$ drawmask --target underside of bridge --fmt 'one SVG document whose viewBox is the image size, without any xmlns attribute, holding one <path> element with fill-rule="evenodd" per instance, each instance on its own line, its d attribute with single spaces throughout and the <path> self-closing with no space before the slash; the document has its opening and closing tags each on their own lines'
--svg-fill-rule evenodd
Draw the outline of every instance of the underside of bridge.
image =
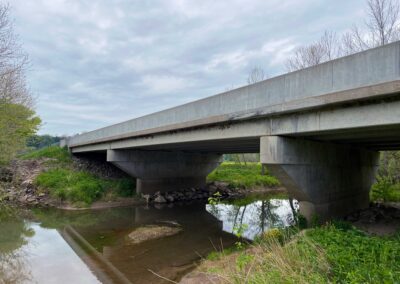
<svg viewBox="0 0 400 284">
<path fill-rule="evenodd" d="M 290 194 L 299 201 L 301 214 L 310 219 L 317 215 L 320 220 L 346 215 L 351 212 L 369 206 L 369 191 L 373 182 L 379 159 L 379 151 L 400 149 L 400 125 L 389 125 L 385 126 L 313 132 L 282 136 L 272 135 L 226 139 L 220 139 L 192 142 L 186 142 L 146 146 L 135 148 L 115 149 L 88 153 L 96 154 L 137 179 L 137 193 L 149 194 L 159 191 L 169 191 L 190 188 L 199 188 L 205 185 L 207 175 L 221 163 L 223 154 L 234 153 L 260 153 L 261 163 L 266 164 L 270 172 L 277 177 Z"/>
<path fill-rule="evenodd" d="M 302 214 L 309 218 L 316 214 L 321 219 L 344 215 L 352 211 L 368 206 L 368 195 L 378 163 L 379 151 L 400 149 L 400 41 L 391 44 L 334 60 L 308 68 L 269 79 L 197 101 L 72 137 L 68 144 L 74 154 L 85 153 L 99 153 L 109 161 L 138 179 L 138 191 L 142 193 L 203 186 L 207 175 L 220 163 L 222 154 L 235 153 L 260 153 L 261 160 L 301 204 Z"/>
</svg>

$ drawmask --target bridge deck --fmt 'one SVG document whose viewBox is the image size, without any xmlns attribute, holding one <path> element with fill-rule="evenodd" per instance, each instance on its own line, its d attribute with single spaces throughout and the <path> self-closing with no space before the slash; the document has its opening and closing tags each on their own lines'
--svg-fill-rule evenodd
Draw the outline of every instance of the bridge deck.
<svg viewBox="0 0 400 284">
<path fill-rule="evenodd" d="M 188 131 L 197 128 L 212 127 L 218 125 L 241 123 L 247 120 L 254 120 L 247 131 L 240 129 L 243 135 L 216 137 L 216 140 L 223 139 L 242 139 L 237 143 L 249 145 L 248 150 L 255 149 L 259 142 L 255 142 L 259 136 L 273 134 L 272 129 L 265 126 L 265 120 L 259 119 L 271 117 L 283 117 L 289 114 L 297 113 L 301 114 L 311 110 L 320 109 L 369 100 L 385 99 L 389 97 L 396 96 L 400 93 L 400 41 L 391 44 L 327 62 L 319 65 L 276 77 L 254 84 L 163 111 L 96 130 L 73 137 L 69 142 L 69 146 L 77 151 L 84 151 L 96 145 L 103 150 L 106 142 L 109 148 L 110 143 L 123 144 L 130 139 L 163 134 L 167 132 L 182 130 Z M 295 135 L 299 132 L 289 127 L 290 131 L 280 131 L 282 135 Z M 202 139 L 212 141 L 209 136 Z M 140 147 L 145 147 L 147 143 L 141 143 Z M 173 145 L 177 140 L 169 141 Z M 148 146 L 152 145 L 148 138 Z M 168 144 L 168 140 L 161 143 Z M 130 145 L 131 148 L 139 145 Z M 322 131 L 321 128 L 314 131 Z"/>
</svg>

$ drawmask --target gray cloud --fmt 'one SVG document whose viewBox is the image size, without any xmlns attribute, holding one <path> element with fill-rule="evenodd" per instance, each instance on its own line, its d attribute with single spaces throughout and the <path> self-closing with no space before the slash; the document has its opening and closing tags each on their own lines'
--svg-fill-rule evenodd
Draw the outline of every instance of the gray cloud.
<svg viewBox="0 0 400 284">
<path fill-rule="evenodd" d="M 262 66 L 270 76 L 284 72 L 284 61 L 296 46 L 314 40 L 327 28 L 340 32 L 361 19 L 364 1 L 289 0 L 249 1 L 186 1 L 182 0 L 158 1 L 139 1 L 117 0 L 113 1 L 65 0 L 12 0 L 12 5 L 16 28 L 22 42 L 32 61 L 32 68 L 27 75 L 32 90 L 38 97 L 37 110 L 44 123 L 40 133 L 70 134 L 93 129 L 222 92 L 232 86 L 238 87 L 245 84 L 248 72 L 255 66 Z"/>
</svg>

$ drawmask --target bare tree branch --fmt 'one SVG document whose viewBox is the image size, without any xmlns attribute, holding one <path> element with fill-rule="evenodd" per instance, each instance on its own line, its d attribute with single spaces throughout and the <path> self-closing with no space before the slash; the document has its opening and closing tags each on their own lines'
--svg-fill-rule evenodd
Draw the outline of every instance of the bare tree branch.
<svg viewBox="0 0 400 284">
<path fill-rule="evenodd" d="M 263 69 L 259 67 L 254 67 L 250 72 L 249 77 L 248 75 L 247 83 L 249 84 L 253 84 L 260 81 L 265 80 L 267 77 Z"/>
<path fill-rule="evenodd" d="M 286 67 L 289 72 L 305 68 L 311 66 L 313 66 L 338 57 L 342 52 L 340 47 L 339 42 L 335 33 L 329 31 L 325 31 L 322 37 L 317 41 L 309 45 L 300 47 L 296 49 L 294 55 L 288 59 L 286 63 Z"/>
<path fill-rule="evenodd" d="M 28 57 L 22 50 L 17 37 L 14 32 L 12 23 L 10 19 L 10 6 L 7 4 L 0 4 L 0 101 L 11 103 L 21 104 L 29 108 L 33 108 L 33 99 L 26 84 L 25 72 L 28 62 Z"/>
<path fill-rule="evenodd" d="M 365 28 L 362 29 L 355 25 L 352 30 L 343 36 L 342 41 L 344 54 L 350 54 L 371 48 L 387 44 L 400 39 L 400 1 L 396 0 L 367 0 L 367 13 L 368 17 L 365 22 Z"/>
</svg>

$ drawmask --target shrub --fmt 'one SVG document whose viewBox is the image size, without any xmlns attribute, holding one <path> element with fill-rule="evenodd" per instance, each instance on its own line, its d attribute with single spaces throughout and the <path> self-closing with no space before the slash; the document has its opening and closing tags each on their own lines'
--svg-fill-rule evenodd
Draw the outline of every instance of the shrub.
<svg viewBox="0 0 400 284">
<path fill-rule="evenodd" d="M 372 201 L 378 201 L 389 202 L 387 201 L 399 202 L 400 200 L 400 183 L 394 184 L 391 181 L 389 177 L 378 177 L 376 183 L 372 186 L 370 196 Z"/>
</svg>

